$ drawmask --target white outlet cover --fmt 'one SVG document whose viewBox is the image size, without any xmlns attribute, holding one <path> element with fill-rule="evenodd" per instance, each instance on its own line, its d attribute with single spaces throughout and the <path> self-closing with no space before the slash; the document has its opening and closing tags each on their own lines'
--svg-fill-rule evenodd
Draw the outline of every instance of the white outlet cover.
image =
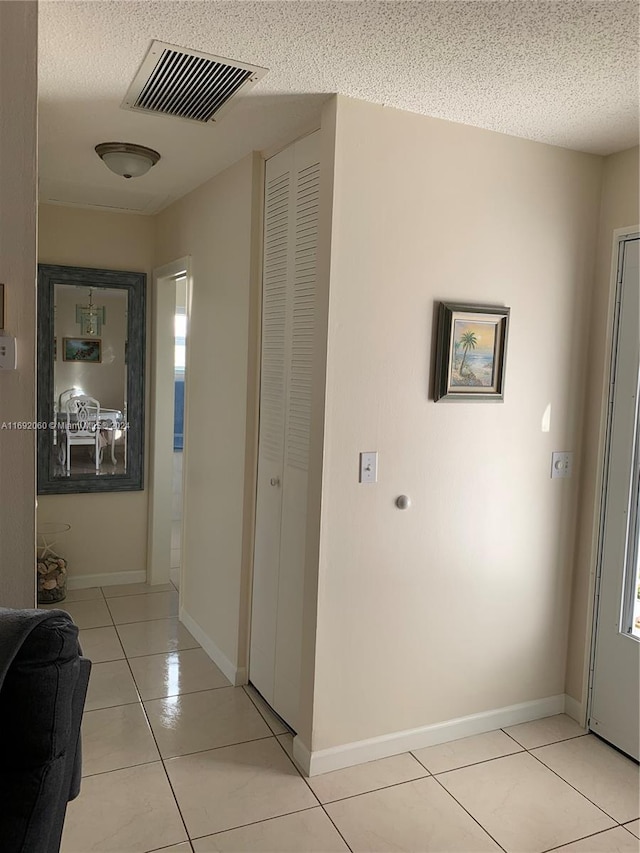
<svg viewBox="0 0 640 853">
<path fill-rule="evenodd" d="M 567 478 L 571 477 L 573 466 L 573 452 L 564 451 L 562 452 L 553 452 L 552 456 L 551 475 L 552 478 Z"/>
<path fill-rule="evenodd" d="M 12 336 L 0 335 L 0 370 L 16 370 L 16 338 Z"/>
<path fill-rule="evenodd" d="M 360 453 L 359 483 L 377 483 L 377 470 L 378 454 L 375 450 L 374 452 L 364 452 Z"/>
</svg>

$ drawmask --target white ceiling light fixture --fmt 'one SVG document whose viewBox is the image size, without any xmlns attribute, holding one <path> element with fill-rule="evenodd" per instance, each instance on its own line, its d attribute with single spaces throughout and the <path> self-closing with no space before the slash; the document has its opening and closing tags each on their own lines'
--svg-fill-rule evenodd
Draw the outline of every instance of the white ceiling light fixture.
<svg viewBox="0 0 640 853">
<path fill-rule="evenodd" d="M 95 147 L 95 151 L 109 169 L 116 174 L 128 179 L 146 174 L 160 159 L 160 154 L 154 150 L 140 145 L 118 142 L 100 143 Z"/>
</svg>

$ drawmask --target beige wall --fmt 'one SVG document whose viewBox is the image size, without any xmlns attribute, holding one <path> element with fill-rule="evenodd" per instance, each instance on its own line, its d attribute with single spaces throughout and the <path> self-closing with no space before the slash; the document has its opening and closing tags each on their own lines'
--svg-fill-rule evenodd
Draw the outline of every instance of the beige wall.
<svg viewBox="0 0 640 853">
<path fill-rule="evenodd" d="M 134 492 L 40 496 L 38 500 L 38 521 L 70 522 L 73 528 L 59 543 L 59 550 L 68 560 L 70 577 L 146 570 L 148 494 L 146 490 Z M 151 217 L 134 214 L 122 214 L 75 209 L 61 206 L 41 205 L 39 209 L 38 260 L 42 263 L 144 272 L 148 275 L 146 287 L 150 288 L 150 274 L 153 267 L 154 237 L 154 223 Z"/>
<path fill-rule="evenodd" d="M 30 2 L 0 2 L 0 113 L 3 117 L 0 127 L 0 280 L 5 286 L 5 333 L 17 338 L 17 370 L 0 374 L 0 421 L 35 421 L 35 409 L 36 181 L 37 41 L 37 4 Z M 0 602 L 0 606 L 33 607 L 35 602 L 35 433 L 31 431 L 0 430 Z"/>
<path fill-rule="evenodd" d="M 584 412 L 585 434 L 582 456 L 582 474 L 575 570 L 572 594 L 571 621 L 566 681 L 567 693 L 581 704 L 584 714 L 586 707 L 587 673 L 590 650 L 598 517 L 597 499 L 601 486 L 601 439 L 604 427 L 603 420 L 604 387 L 607 380 L 611 325 L 610 308 L 613 230 L 626 227 L 637 228 L 640 223 L 639 200 L 639 170 L 640 150 L 635 148 L 605 158 L 597 247 L 596 270 L 591 319 L 588 331 L 587 394 Z"/>
<path fill-rule="evenodd" d="M 563 693 L 577 480 L 550 480 L 552 450 L 579 450 L 588 320 L 602 160 L 595 157 L 339 97 L 337 109 L 322 507 L 312 749 L 317 750 Z M 439 300 L 505 304 L 512 308 L 504 404 L 432 402 L 429 395 L 433 365 L 434 305 Z M 358 452 L 379 450 L 379 483 L 366 487 L 357 483 Z M 412 498 L 411 510 L 397 511 L 393 500 L 403 492 Z"/>
<path fill-rule="evenodd" d="M 158 250 L 156 267 L 190 255 L 193 285 L 188 344 L 187 386 L 188 402 L 185 442 L 186 491 L 184 497 L 184 545 L 181 595 L 183 608 L 234 667 L 246 665 L 247 604 L 251 551 L 248 544 L 252 527 L 254 451 L 257 319 L 256 239 L 254 227 L 259 183 L 259 158 L 248 156 L 156 216 Z M 245 492 L 245 470 L 250 478 Z"/>
</svg>

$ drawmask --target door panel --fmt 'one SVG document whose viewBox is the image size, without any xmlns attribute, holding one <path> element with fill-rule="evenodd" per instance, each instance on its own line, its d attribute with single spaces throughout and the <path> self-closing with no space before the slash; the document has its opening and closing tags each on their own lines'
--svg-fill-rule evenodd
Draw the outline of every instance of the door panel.
<svg viewBox="0 0 640 853">
<path fill-rule="evenodd" d="M 600 585 L 597 606 L 597 622 L 591 706 L 589 725 L 592 730 L 637 760 L 639 756 L 640 672 L 640 643 L 633 632 L 631 597 L 635 592 L 637 573 L 632 545 L 637 527 L 637 502 L 633 499 L 637 481 L 638 455 L 637 449 L 639 360 L 640 356 L 640 271 L 639 244 L 636 238 L 623 241 L 617 300 L 616 331 L 614 338 L 608 450 L 605 466 L 604 508 L 601 531 Z"/>
<path fill-rule="evenodd" d="M 278 568 L 280 557 L 281 500 L 284 455 L 286 319 L 290 236 L 290 201 L 293 159 L 291 150 L 286 150 L 267 162 L 265 180 L 264 249 L 262 309 L 262 339 L 258 471 L 250 659 L 250 680 L 269 702 L 273 703 L 278 595 Z"/>
<path fill-rule="evenodd" d="M 318 222 L 320 136 L 318 132 L 302 139 L 266 163 L 262 331 L 262 364 L 260 406 L 260 425 L 250 669 L 250 680 L 294 731 L 297 727 L 300 681 L 309 450 L 314 337 Z"/>
<path fill-rule="evenodd" d="M 293 191 L 290 283 L 288 310 L 286 417 L 278 606 L 274 708 L 296 730 L 299 704 L 306 535 L 306 523 L 315 313 L 319 194 L 319 133 L 306 137 L 296 144 L 294 151 L 294 184 Z"/>
</svg>

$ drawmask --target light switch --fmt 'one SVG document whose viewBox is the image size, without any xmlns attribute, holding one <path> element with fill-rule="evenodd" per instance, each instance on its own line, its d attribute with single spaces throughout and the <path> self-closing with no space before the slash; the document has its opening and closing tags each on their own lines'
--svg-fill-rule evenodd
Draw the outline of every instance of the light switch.
<svg viewBox="0 0 640 853">
<path fill-rule="evenodd" d="M 3 335 L 0 338 L 0 370 L 16 370 L 16 337 Z"/>
<path fill-rule="evenodd" d="M 552 455 L 552 459 L 551 478 L 566 478 L 571 477 L 573 465 L 573 452 L 554 452 Z"/>
<path fill-rule="evenodd" d="M 377 482 L 377 469 L 378 453 L 377 452 L 362 452 L 360 455 L 360 472 L 359 483 L 373 483 Z"/>
</svg>

